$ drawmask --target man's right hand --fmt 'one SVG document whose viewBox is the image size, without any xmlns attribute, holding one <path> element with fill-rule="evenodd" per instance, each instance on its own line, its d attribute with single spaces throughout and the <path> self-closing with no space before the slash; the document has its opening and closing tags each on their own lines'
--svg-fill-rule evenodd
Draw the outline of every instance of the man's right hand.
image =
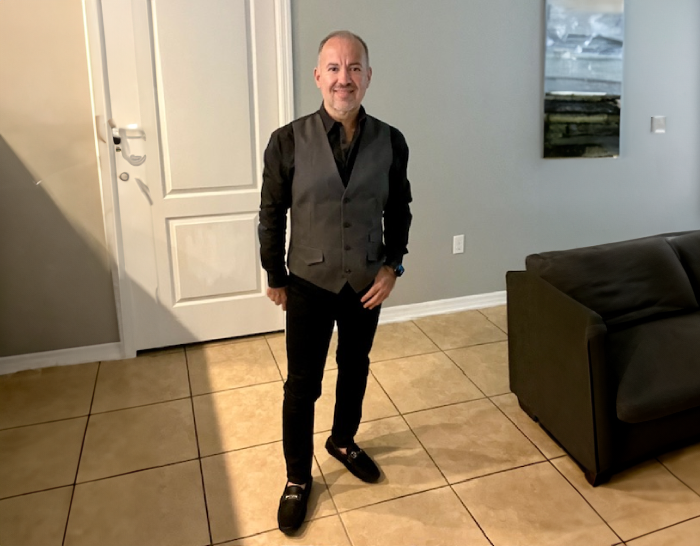
<svg viewBox="0 0 700 546">
<path fill-rule="evenodd" d="M 273 301 L 277 305 L 281 305 L 283 310 L 286 311 L 287 305 L 287 291 L 286 287 L 278 288 L 273 288 L 267 287 L 267 295 L 269 299 Z"/>
</svg>

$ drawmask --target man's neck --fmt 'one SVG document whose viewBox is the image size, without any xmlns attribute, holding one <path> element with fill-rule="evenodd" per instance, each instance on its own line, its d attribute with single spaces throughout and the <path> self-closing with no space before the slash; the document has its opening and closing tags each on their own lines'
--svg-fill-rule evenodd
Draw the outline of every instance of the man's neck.
<svg viewBox="0 0 700 546">
<path fill-rule="evenodd" d="M 346 133 L 353 133 L 356 127 L 359 111 L 359 106 L 357 109 L 347 112 L 340 112 L 324 104 L 324 107 L 329 116 L 335 121 L 341 123 Z"/>
</svg>

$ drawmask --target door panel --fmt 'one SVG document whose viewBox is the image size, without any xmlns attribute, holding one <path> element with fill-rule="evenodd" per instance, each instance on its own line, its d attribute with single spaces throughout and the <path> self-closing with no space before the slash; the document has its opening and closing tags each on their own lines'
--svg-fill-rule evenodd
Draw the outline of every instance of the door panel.
<svg viewBox="0 0 700 546">
<path fill-rule="evenodd" d="M 154 3 L 155 58 L 163 100 L 160 105 L 164 147 L 168 150 L 168 168 L 166 172 L 166 193 L 244 187 L 251 187 L 257 179 L 254 167 L 257 150 L 254 131 L 253 70 L 260 67 L 252 57 L 250 31 L 252 25 L 248 0 L 209 0 L 195 3 L 188 0 L 159 0 Z"/>
<path fill-rule="evenodd" d="M 171 268 L 174 274 L 173 285 L 175 290 L 174 305 L 188 301 L 231 297 L 242 294 L 248 294 L 260 291 L 260 278 L 255 241 L 255 231 L 257 227 L 257 214 L 240 214 L 215 217 L 174 219 L 169 221 L 169 230 L 173 260 Z"/>
</svg>

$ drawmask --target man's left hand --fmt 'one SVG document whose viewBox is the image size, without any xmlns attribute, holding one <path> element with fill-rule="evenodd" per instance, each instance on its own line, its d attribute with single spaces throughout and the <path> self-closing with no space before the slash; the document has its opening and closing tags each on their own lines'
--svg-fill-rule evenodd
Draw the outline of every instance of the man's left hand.
<svg viewBox="0 0 700 546">
<path fill-rule="evenodd" d="M 373 309 L 379 305 L 388 298 L 396 283 L 396 275 L 389 266 L 382 266 L 375 278 L 374 283 L 368 291 L 361 299 L 365 309 Z"/>
</svg>

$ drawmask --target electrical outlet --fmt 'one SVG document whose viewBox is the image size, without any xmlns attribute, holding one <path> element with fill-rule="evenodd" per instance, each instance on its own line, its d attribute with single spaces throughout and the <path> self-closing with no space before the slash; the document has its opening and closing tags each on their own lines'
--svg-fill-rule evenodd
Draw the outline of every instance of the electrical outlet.
<svg viewBox="0 0 700 546">
<path fill-rule="evenodd" d="M 464 252 L 464 235 L 462 234 L 460 235 L 455 235 L 453 238 L 453 254 L 465 253 Z"/>
</svg>

